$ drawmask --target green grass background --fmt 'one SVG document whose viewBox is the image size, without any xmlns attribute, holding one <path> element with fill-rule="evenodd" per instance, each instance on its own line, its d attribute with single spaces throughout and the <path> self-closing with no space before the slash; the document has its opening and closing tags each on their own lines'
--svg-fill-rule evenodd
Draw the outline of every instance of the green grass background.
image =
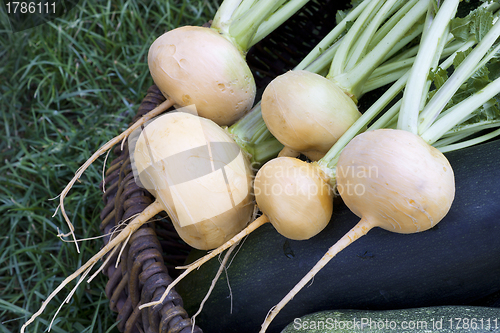
<svg viewBox="0 0 500 333">
<path fill-rule="evenodd" d="M 62 242 L 57 236 L 58 228 L 67 233 L 68 228 L 59 212 L 52 218 L 59 201 L 54 199 L 67 184 L 80 165 L 100 146 L 127 127 L 152 81 L 146 62 L 149 45 L 165 31 L 183 25 L 200 25 L 213 17 L 219 0 L 91 0 L 80 0 L 78 6 L 61 18 L 47 24 L 16 33 L 11 32 L 4 7 L 0 5 L 0 275 L 0 332 L 19 332 L 20 327 L 41 305 L 44 299 L 69 275 L 101 248 L 101 239 L 80 242 L 81 253 L 77 253 L 74 244 Z M 111 312 L 104 291 L 106 277 L 101 274 L 90 284 L 81 284 L 69 304 L 65 304 L 54 322 L 51 332 L 118 332 L 115 321 L 116 314 Z M 75 185 L 66 199 L 66 209 L 75 226 L 77 238 L 99 236 L 100 212 L 103 206 L 99 184 L 102 180 L 103 156 L 89 168 Z M 56 310 L 75 283 L 74 282 L 54 299 L 39 318 L 29 326 L 27 332 L 45 332 Z"/>
</svg>

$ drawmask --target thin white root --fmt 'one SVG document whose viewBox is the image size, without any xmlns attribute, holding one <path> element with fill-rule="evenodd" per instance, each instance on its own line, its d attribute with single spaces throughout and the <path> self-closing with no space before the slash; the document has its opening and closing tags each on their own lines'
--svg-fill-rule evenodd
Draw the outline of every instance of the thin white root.
<svg viewBox="0 0 500 333">
<path fill-rule="evenodd" d="M 70 300 L 74 294 L 76 290 L 76 289 L 86 277 L 89 273 L 95 263 L 88 267 L 82 275 L 80 279 L 78 281 L 76 285 L 72 290 L 61 304 L 54 315 L 49 325 L 48 331 L 50 332 L 52 326 L 54 321 L 55 320 L 63 305 L 69 303 Z"/>
<path fill-rule="evenodd" d="M 111 149 L 114 145 L 128 137 L 133 131 L 148 121 L 170 108 L 175 103 L 171 100 L 166 100 L 155 108 L 146 114 L 138 120 L 126 130 L 119 135 L 109 141 L 98 150 L 79 168 L 72 179 L 60 194 L 60 202 L 54 214 L 55 215 L 59 207 L 60 207 L 63 216 L 70 230 L 70 232 L 64 235 L 60 234 L 59 237 L 66 237 L 70 235 L 73 237 L 78 253 L 80 252 L 74 233 L 74 228 L 69 218 L 66 213 L 64 206 L 64 199 L 74 184 L 81 176 L 86 169 L 100 156 L 105 152 Z"/>
<path fill-rule="evenodd" d="M 223 271 L 227 269 L 226 265 L 231 254 L 238 244 L 237 242 L 230 247 L 225 255 L 215 276 L 207 293 L 202 301 L 198 310 L 191 318 L 192 322 L 192 332 L 194 331 L 195 321 L 196 316 L 200 314 L 203 308 L 205 303 L 208 299 L 212 292 L 219 278 Z"/>
<path fill-rule="evenodd" d="M 135 214 L 128 218 L 124 221 L 121 222 L 110 230 L 108 233 L 97 236 L 85 238 L 83 238 L 76 241 L 80 242 L 92 240 L 95 240 L 109 236 L 112 238 L 113 234 L 115 234 L 116 233 L 118 228 L 124 225 L 126 225 L 126 223 L 134 218 L 140 214 Z M 61 237 L 61 241 L 69 243 L 75 242 L 72 240 L 67 240 Z M 64 236 L 60 233 L 56 236 L 60 236 L 62 237 Z"/>
<path fill-rule="evenodd" d="M 46 299 L 40 308 L 21 328 L 20 333 L 24 333 L 26 327 L 36 319 L 44 310 L 50 301 L 70 282 L 76 278 L 81 274 L 87 275 L 90 270 L 95 264 L 99 260 L 125 240 L 128 236 L 134 232 L 151 218 L 163 210 L 162 204 L 158 201 L 155 201 L 150 205 L 138 216 L 134 219 L 114 238 L 109 241 L 103 248 L 81 267 L 63 281 Z M 79 281 L 83 281 L 83 277 L 82 279 Z"/>
<path fill-rule="evenodd" d="M 228 274 L 227 272 L 227 268 L 231 265 L 232 259 L 231 262 L 227 266 L 225 270 L 227 285 L 229 290 L 230 304 L 230 314 L 232 314 L 233 306 L 233 296 L 231 287 Z M 237 253 L 236 253 L 234 257 L 233 255 L 233 259 L 235 257 Z"/>
<path fill-rule="evenodd" d="M 211 259 L 238 242 L 243 238 L 261 226 L 269 221 L 268 217 L 263 214 L 258 218 L 251 223 L 231 239 L 222 245 L 205 256 L 201 258 L 194 263 L 188 266 L 186 270 L 169 285 L 162 296 L 159 300 L 143 304 L 139 306 L 140 310 L 147 307 L 155 306 L 161 304 L 167 296 L 171 289 L 177 284 L 186 276 L 191 272 L 199 267 L 206 262 Z"/>
<path fill-rule="evenodd" d="M 87 280 L 87 283 L 90 283 L 104 268 L 113 256 L 116 251 L 117 251 L 118 247 L 117 245 L 108 256 L 107 258 L 97 271 Z M 114 234 L 117 232 L 118 228 L 126 223 L 131 220 L 132 220 L 140 214 L 134 214 L 121 222 L 112 229 L 112 231 L 107 234 L 111 236 L 110 240 L 111 239 L 112 239 Z M 131 233 L 123 244 L 121 248 L 120 254 L 117 258 L 115 266 L 117 268 L 120 260 L 120 256 L 122 252 L 123 249 L 128 242 L 132 234 L 133 233 Z"/>
<path fill-rule="evenodd" d="M 126 246 L 126 245 L 130 239 L 130 238 L 132 234 L 131 232 L 123 243 L 122 245 L 119 253 L 115 264 L 115 268 L 118 268 L 119 263 L 121 258 L 121 256 Z"/>
<path fill-rule="evenodd" d="M 268 327 L 280 311 L 312 278 L 339 252 L 356 240 L 367 233 L 373 226 L 369 224 L 370 223 L 363 219 L 330 248 L 328 251 L 315 265 L 294 287 L 279 303 L 270 310 L 263 323 L 259 332 L 260 333 L 265 333 Z"/>
<path fill-rule="evenodd" d="M 108 158 L 111 151 L 111 149 L 107 151 L 104 161 L 102 171 L 102 190 L 104 194 L 106 192 L 105 183 L 106 185 L 105 178 L 105 168 L 107 161 Z"/>
<path fill-rule="evenodd" d="M 116 246 L 111 252 L 103 263 L 98 269 L 87 281 L 87 283 L 90 283 L 106 266 L 118 248 L 118 246 Z"/>
</svg>

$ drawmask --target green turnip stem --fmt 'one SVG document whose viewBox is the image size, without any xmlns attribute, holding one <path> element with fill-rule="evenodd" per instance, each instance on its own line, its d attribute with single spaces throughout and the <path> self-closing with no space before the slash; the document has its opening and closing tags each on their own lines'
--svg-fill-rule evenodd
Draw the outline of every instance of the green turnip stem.
<svg viewBox="0 0 500 333">
<path fill-rule="evenodd" d="M 321 269 L 337 254 L 349 245 L 361 237 L 367 234 L 368 231 L 374 227 L 372 223 L 365 219 L 361 219 L 355 226 L 331 247 L 326 253 L 313 267 L 275 307 L 270 312 L 263 323 L 259 333 L 264 333 L 272 321 L 280 311 L 302 288 L 306 286 Z"/>
<path fill-rule="evenodd" d="M 290 0 L 284 5 L 275 12 L 265 21 L 259 26 L 255 34 L 249 43 L 249 47 L 254 45 L 263 39 L 278 27 L 281 25 L 307 3 L 310 0 Z"/>
<path fill-rule="evenodd" d="M 412 47 L 400 52 L 399 54 L 394 56 L 389 59 L 384 59 L 384 64 L 388 64 L 392 62 L 394 62 L 413 57 L 417 54 L 419 46 L 420 45 L 416 45 Z M 421 28 L 424 29 L 424 26 Z"/>
<path fill-rule="evenodd" d="M 86 169 L 100 156 L 110 149 L 115 145 L 121 141 L 123 141 L 136 129 L 151 119 L 162 113 L 171 107 L 175 103 L 171 100 L 166 100 L 143 116 L 127 129 L 119 135 L 110 140 L 100 148 L 77 170 L 76 174 L 60 194 L 60 202 L 58 208 L 60 207 L 62 214 L 70 229 L 70 233 L 58 235 L 61 237 L 66 237 L 71 234 L 73 237 L 78 253 L 80 253 L 74 232 L 74 228 L 69 218 L 66 213 L 64 205 L 64 200 L 67 194 L 74 184 L 81 176 Z M 57 212 L 57 208 L 54 214 L 54 216 Z"/>
<path fill-rule="evenodd" d="M 388 0 L 390 1 L 385 1 L 380 9 L 378 9 L 373 18 L 368 21 L 368 26 L 363 31 L 361 35 L 357 37 L 353 46 L 349 51 L 347 60 L 344 71 L 348 70 L 352 68 L 358 63 L 359 59 L 365 55 L 367 48 L 376 32 L 386 18 L 394 7 L 398 0 Z"/>
<path fill-rule="evenodd" d="M 440 147 L 444 147 L 449 145 L 454 144 L 470 136 L 472 134 L 468 133 L 460 133 L 451 137 L 443 138 L 437 141 L 433 146 L 439 149 Z"/>
<path fill-rule="evenodd" d="M 231 22 L 229 29 L 229 36 L 240 49 L 245 53 L 250 47 L 250 43 L 261 24 L 278 8 L 287 0 L 261 0 L 257 2 L 248 10 L 239 17 Z"/>
<path fill-rule="evenodd" d="M 256 132 L 260 131 L 263 123 L 265 124 L 262 119 L 260 103 L 259 101 L 252 109 L 252 110 L 239 120 L 228 128 L 228 130 L 231 134 L 235 135 L 240 139 L 245 141 L 250 142 L 254 136 Z"/>
<path fill-rule="evenodd" d="M 368 128 L 368 130 L 372 130 L 384 128 L 388 127 L 392 123 L 394 119 L 397 119 L 400 110 L 401 100 L 400 100 L 389 109 L 390 110 L 385 111 L 383 115 Z M 443 51 L 442 56 L 447 56 L 447 58 L 441 63 L 440 67 L 446 70 L 453 64 L 453 60 L 458 52 L 464 51 L 471 47 L 475 44 L 475 39 L 473 42 L 472 40 L 465 43 L 457 44 L 456 43 Z M 368 82 L 366 87 L 370 87 L 370 82 Z M 381 73 L 378 75 L 382 75 Z M 414 60 L 414 58 L 411 59 Z"/>
<path fill-rule="evenodd" d="M 276 139 L 273 137 L 265 141 L 253 146 L 248 147 L 248 151 L 252 157 L 251 161 L 254 167 L 258 167 L 262 165 L 266 162 L 276 157 L 283 148 L 283 145 Z"/>
<path fill-rule="evenodd" d="M 335 43 L 322 53 L 313 61 L 309 64 L 303 68 L 301 64 L 297 65 L 293 70 L 306 70 L 313 73 L 319 74 L 326 69 L 327 70 L 340 44 L 342 39 L 341 39 Z"/>
<path fill-rule="evenodd" d="M 250 155 L 250 162 L 253 164 L 260 165 L 277 155 L 283 146 L 269 131 L 262 117 L 261 110 L 259 102 L 249 113 L 227 129 L 229 133 L 242 150 Z"/>
<path fill-rule="evenodd" d="M 363 90 L 361 95 L 395 81 L 410 68 L 415 60 L 415 57 L 406 57 L 398 60 L 389 62 L 376 68 L 363 86 Z M 451 43 L 451 39 L 449 39 L 450 45 L 444 49 L 440 58 L 447 57 L 445 67 L 449 67 L 448 63 L 452 63 L 454 57 L 450 57 L 450 55 L 454 55 L 459 51 L 463 51 L 474 45 L 474 40 L 467 43 Z M 444 69 L 443 65 L 440 66 Z"/>
<path fill-rule="evenodd" d="M 407 1 L 404 7 L 408 7 L 408 9 L 400 11 L 397 11 L 401 6 L 404 1 L 399 1 L 398 5 L 393 7 L 395 12 L 390 12 L 388 13 L 390 17 L 384 25 L 378 29 L 374 36 L 370 40 L 368 46 L 368 50 L 373 49 L 380 41 L 394 26 L 398 21 L 400 21 L 409 9 L 411 7 L 412 7 L 417 0 L 413 0 L 411 1 Z"/>
<path fill-rule="evenodd" d="M 412 63 L 406 64 L 406 66 L 392 72 L 385 73 L 384 75 L 374 77 L 370 77 L 366 82 L 366 84 L 364 84 L 362 92 L 359 94 L 361 97 L 368 92 L 375 90 L 388 84 L 396 81 L 410 69 Z"/>
<path fill-rule="evenodd" d="M 343 148 L 373 120 L 401 91 L 405 85 L 409 76 L 409 70 L 407 73 L 402 76 L 387 90 L 371 106 L 339 139 L 325 155 L 324 157 L 317 162 L 321 168 L 334 169 L 339 156 Z"/>
<path fill-rule="evenodd" d="M 211 24 L 211 28 L 219 32 L 224 35 L 229 35 L 229 27 L 232 20 L 233 15 L 238 8 L 242 1 L 243 0 L 224 0 L 217 11 Z"/>
<path fill-rule="evenodd" d="M 462 135 L 468 136 L 483 130 L 492 128 L 500 126 L 500 122 L 499 118 L 494 120 L 487 120 L 471 124 L 461 126 L 458 128 L 454 128 L 443 135 L 440 140 L 436 142 L 435 146 L 442 146 L 459 141 L 453 138 L 457 137 L 455 136 Z M 448 140 L 446 144 L 443 144 L 444 140 Z"/>
<path fill-rule="evenodd" d="M 433 123 L 429 128 L 420 135 L 426 142 L 432 145 L 448 131 L 462 122 L 464 118 L 465 118 L 500 92 L 500 78 L 497 78 L 482 89 L 466 99 L 449 109 L 446 115 L 444 115 Z"/>
<path fill-rule="evenodd" d="M 347 22 L 353 21 L 357 18 L 367 5 L 368 5 L 369 1 L 363 1 L 356 7 L 340 22 L 336 25 L 334 29 L 323 38 L 311 51 L 295 68 L 296 70 L 300 70 L 304 69 L 308 66 L 317 58 L 336 41 L 345 30 L 346 28 Z"/>
<path fill-rule="evenodd" d="M 436 148 L 439 150 L 443 153 L 460 149 L 475 145 L 486 141 L 494 138 L 498 136 L 500 136 L 500 129 L 491 132 L 480 136 L 473 139 L 468 140 L 454 144 L 452 144 Z"/>
<path fill-rule="evenodd" d="M 449 25 L 446 29 L 442 39 L 439 41 L 437 51 L 433 59 L 431 64 L 430 71 L 434 71 L 438 68 L 440 59 L 442 54 L 444 51 L 445 44 L 447 43 L 447 38 L 443 37 L 445 36 L 449 36 L 450 34 L 450 28 Z M 423 110 L 425 106 L 427 101 L 427 97 L 429 93 L 430 88 L 432 84 L 432 79 L 428 78 L 425 83 L 422 92 L 422 96 L 420 101 L 421 103 L 419 107 L 419 110 Z"/>
<path fill-rule="evenodd" d="M 171 283 L 169 285 L 162 296 L 159 300 L 143 304 L 139 306 L 140 311 L 141 310 L 146 307 L 156 306 L 162 303 L 172 288 L 186 276 L 191 272 L 195 270 L 208 261 L 221 253 L 235 244 L 255 230 L 264 224 L 270 222 L 266 215 L 262 215 L 256 219 L 245 228 L 228 241 L 216 249 L 212 251 L 208 254 L 186 267 L 185 271 Z"/>
<path fill-rule="evenodd" d="M 359 16 L 349 30 L 345 36 L 342 43 L 339 48 L 332 62 L 328 76 L 333 77 L 337 76 L 344 72 L 345 66 L 351 46 L 354 44 L 356 39 L 359 35 L 359 33 L 368 20 L 372 17 L 372 13 L 380 6 L 381 0 L 366 1 L 364 2 L 369 2 L 367 6 Z"/>
<path fill-rule="evenodd" d="M 131 234 L 150 219 L 163 210 L 163 207 L 159 201 L 155 201 L 150 205 L 139 215 L 135 218 L 119 233 L 113 238 L 96 254 L 88 261 L 72 274 L 65 279 L 45 300 L 40 308 L 21 328 L 21 333 L 23 333 L 26 327 L 36 319 L 44 310 L 49 302 L 69 283 L 83 273 L 87 272 L 93 265 L 127 238 Z"/>
<path fill-rule="evenodd" d="M 255 3 L 260 0 L 238 0 L 242 2 L 238 5 L 238 7 L 233 13 L 231 18 L 234 20 L 240 17 L 241 16 L 255 4 Z"/>
<path fill-rule="evenodd" d="M 464 133 L 460 133 L 453 135 L 453 136 L 440 139 L 435 143 L 432 146 L 439 149 L 443 148 L 447 146 L 456 145 L 458 145 L 463 141 L 469 137 L 473 134 L 477 133 L 475 132 L 471 132 L 473 133 L 467 132 L 462 132 Z M 498 125 L 494 126 L 492 127 L 498 127 Z"/>
<path fill-rule="evenodd" d="M 398 123 L 398 128 L 417 134 L 418 116 L 420 111 L 421 101 L 426 86 L 429 71 L 435 59 L 440 42 L 448 28 L 450 20 L 454 17 L 458 6 L 459 0 L 445 0 L 439 9 L 429 28 L 433 33 L 427 33 L 424 29 L 424 34 L 416 57 L 415 62 L 410 71 L 410 77 L 404 94 Z"/>
<path fill-rule="evenodd" d="M 419 117 L 419 133 L 423 133 L 429 127 L 446 105 L 447 103 L 459 88 L 479 67 L 489 61 L 496 52 L 490 52 L 488 57 L 482 61 L 483 58 L 500 35 L 500 19 L 494 25 L 472 51 L 458 67 L 442 87 L 437 92 L 427 104 Z M 494 51 L 498 51 L 497 47 Z"/>
<path fill-rule="evenodd" d="M 471 74 L 475 72 L 483 66 L 489 61 L 493 58 L 500 49 L 500 43 L 486 55 L 479 63 L 476 67 L 471 73 Z M 440 65 L 441 68 L 446 70 L 448 68 L 453 64 L 454 57 L 450 57 Z M 475 38 L 473 38 L 465 44 L 459 51 L 466 51 L 468 48 L 473 46 L 476 42 Z M 446 115 L 450 112 L 450 109 L 444 111 L 439 113 L 436 117 L 436 120 Z M 421 114 L 420 120 L 422 120 L 422 116 L 423 112 Z M 419 131 L 421 128 L 419 126 Z M 443 85 L 444 86 L 447 84 Z"/>
<path fill-rule="evenodd" d="M 352 68 L 348 72 L 337 74 L 336 70 L 328 75 L 330 78 L 346 91 L 356 96 L 360 94 L 364 82 L 381 63 L 385 57 L 408 32 L 426 11 L 430 1 L 427 0 L 423 1 L 418 1 L 382 40 Z M 336 53 L 339 54 L 340 50 Z"/>
<path fill-rule="evenodd" d="M 397 129 L 398 116 L 397 115 L 395 116 L 387 123 L 386 128 L 389 129 Z"/>
<path fill-rule="evenodd" d="M 476 38 L 472 38 L 467 41 L 467 42 L 459 44 L 455 43 L 454 47 L 456 47 L 456 50 L 445 60 L 439 65 L 440 68 L 447 69 L 453 65 L 453 59 L 454 61 L 456 55 L 460 52 L 464 52 L 468 49 L 474 46 L 477 42 L 475 39 Z M 442 54 L 447 54 L 447 48 L 446 47 Z"/>
<path fill-rule="evenodd" d="M 401 99 L 394 104 L 378 119 L 373 124 L 368 127 L 367 131 L 379 129 L 386 128 L 392 123 L 394 119 L 398 116 L 401 105 Z"/>
<path fill-rule="evenodd" d="M 424 25 L 422 24 L 416 24 L 415 28 L 411 28 L 409 32 L 395 44 L 393 48 L 388 52 L 382 60 L 381 62 L 384 62 L 392 57 L 404 47 L 417 37 L 422 34 Z"/>
</svg>

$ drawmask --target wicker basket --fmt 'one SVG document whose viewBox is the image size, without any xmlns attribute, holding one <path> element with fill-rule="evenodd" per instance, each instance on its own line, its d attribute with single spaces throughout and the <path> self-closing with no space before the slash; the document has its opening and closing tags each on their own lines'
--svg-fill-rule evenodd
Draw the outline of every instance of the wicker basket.
<svg viewBox="0 0 500 333">
<path fill-rule="evenodd" d="M 171 291 L 160 310 L 149 308 L 139 311 L 138 305 L 159 299 L 168 285 L 178 273 L 173 267 L 183 264 L 191 247 L 181 241 L 166 214 L 160 214 L 159 218 L 143 226 L 133 234 L 124 251 L 119 266 L 115 268 L 116 256 L 109 261 L 103 272 L 109 279 L 106 289 L 106 294 L 109 299 L 111 309 L 117 313 L 118 329 L 122 332 L 153 332 L 186 333 L 192 331 L 192 322 L 183 307 L 182 298 L 175 290 Z M 283 25 L 247 53 L 247 61 L 254 74 L 258 90 L 262 90 L 273 78 L 292 68 L 302 59 L 313 46 L 333 28 L 335 21 L 332 14 L 345 3 L 333 0 L 313 0 Z M 113 153 L 117 156 L 107 171 L 105 180 L 106 190 L 103 199 L 105 206 L 101 214 L 101 232 L 106 234 L 124 220 L 143 211 L 155 199 L 146 191 L 135 183 L 130 161 L 128 147 L 116 147 Z M 162 102 L 164 98 L 156 86 L 151 86 L 143 100 L 133 122 Z M 199 327 L 195 327 L 194 332 L 203 332 Z M 109 237 L 105 237 L 105 243 L 109 242 Z"/>
</svg>

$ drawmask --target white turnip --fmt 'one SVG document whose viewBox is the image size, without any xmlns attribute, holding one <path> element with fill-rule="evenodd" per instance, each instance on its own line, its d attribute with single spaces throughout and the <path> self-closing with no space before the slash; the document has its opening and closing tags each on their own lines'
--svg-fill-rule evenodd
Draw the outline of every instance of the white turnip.
<svg viewBox="0 0 500 333">
<path fill-rule="evenodd" d="M 251 109 L 254 102 L 256 90 L 255 82 L 252 73 L 240 51 L 227 39 L 223 37 L 213 29 L 201 27 L 185 26 L 170 31 L 157 38 L 149 49 L 148 62 L 151 75 L 155 83 L 160 89 L 165 97 L 174 101 L 176 105 L 187 106 L 192 104 L 196 105 L 199 115 L 212 120 L 222 126 L 231 125 Z"/>
<path fill-rule="evenodd" d="M 320 75 L 303 70 L 290 71 L 274 79 L 267 87 L 262 97 L 261 105 L 263 118 L 272 134 L 286 147 L 304 154 L 315 161 L 321 158 L 350 126 L 361 116 L 354 101 L 341 89 L 333 82 Z"/>
</svg>

